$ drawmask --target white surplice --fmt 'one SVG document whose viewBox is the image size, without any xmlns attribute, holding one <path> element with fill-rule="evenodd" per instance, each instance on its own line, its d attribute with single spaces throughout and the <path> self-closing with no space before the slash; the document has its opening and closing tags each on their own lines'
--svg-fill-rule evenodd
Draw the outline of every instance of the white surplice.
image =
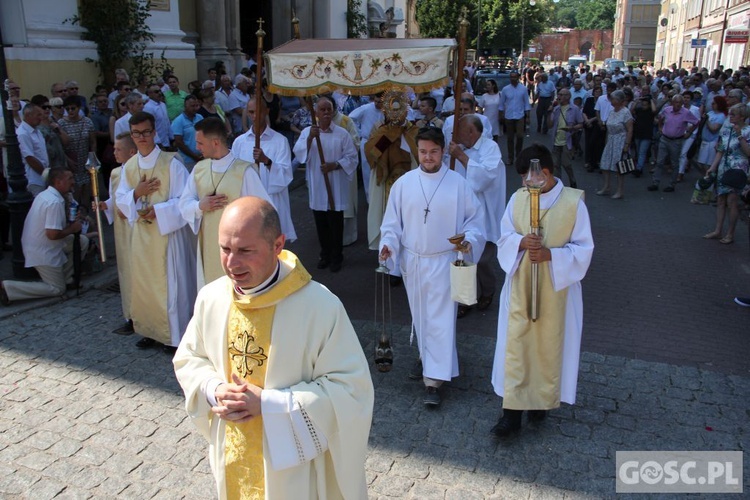
<svg viewBox="0 0 750 500">
<path fill-rule="evenodd" d="M 177 346 L 190 319 L 197 288 L 195 267 L 196 263 L 196 239 L 179 211 L 179 200 L 187 181 L 189 173 L 183 164 L 174 157 L 170 163 L 169 201 L 153 205 L 156 215 L 156 222 L 161 235 L 168 238 L 167 253 L 167 307 L 171 341 L 171 345 Z M 138 223 L 139 215 L 136 211 L 144 206 L 141 200 L 134 200 L 134 186 L 129 185 L 124 166 L 120 182 L 116 192 L 116 201 L 118 209 L 127 217 L 131 227 Z M 161 150 L 157 147 L 145 157 L 137 153 L 138 168 L 149 177 L 155 166 Z M 135 261 L 140 258 L 151 258 L 146 256 L 134 256 L 131 272 L 139 272 Z"/>
<path fill-rule="evenodd" d="M 444 165 L 435 173 L 426 173 L 420 168 L 408 172 L 398 179 L 392 187 L 381 227 L 380 249 L 387 245 L 392 253 L 386 264 L 390 269 L 400 269 L 405 284 L 425 377 L 436 380 L 448 381 L 459 374 L 455 336 L 456 304 L 450 297 L 450 263 L 458 258 L 455 248 L 447 239 L 459 233 L 465 233 L 465 240 L 472 244 L 471 252 L 464 257 L 471 262 L 477 262 L 483 251 L 485 242 L 483 216 L 477 199 L 468 183 L 458 174 Z M 429 200 L 429 210 L 425 223 L 425 211 Z"/>
<path fill-rule="evenodd" d="M 293 172 L 291 160 L 291 152 L 288 141 L 284 136 L 266 126 L 260 137 L 260 147 L 271 162 L 270 170 L 263 162 L 259 163 L 259 171 L 261 183 L 271 201 L 276 208 L 280 218 L 282 231 L 285 235 L 287 241 L 292 242 L 296 240 L 297 236 L 292 220 L 290 206 L 288 187 L 293 179 Z M 255 145 L 255 135 L 251 126 L 248 131 L 235 139 L 232 145 L 232 154 L 237 158 L 254 163 L 253 152 Z"/>
<path fill-rule="evenodd" d="M 464 150 L 469 159 L 466 169 L 466 179 L 478 199 L 484 216 L 486 241 L 495 243 L 500 237 L 500 221 L 505 207 L 506 193 L 506 168 L 502 158 L 500 148 L 494 140 L 481 136 L 472 147 Z M 457 164 L 461 163 L 457 159 Z"/>
<path fill-rule="evenodd" d="M 593 252 L 594 246 L 589 216 L 585 203 L 582 198 L 578 204 L 575 223 L 569 243 L 562 247 L 550 249 L 552 258 L 549 264 L 553 287 L 557 291 L 568 288 L 565 315 L 565 335 L 563 347 L 561 386 L 561 401 L 571 404 L 575 403 L 580 353 L 583 312 L 581 281 L 587 272 Z M 512 293 L 512 280 L 523 255 L 523 251 L 519 251 L 520 242 L 524 235 L 517 233 L 513 219 L 514 194 L 510 199 L 501 222 L 501 234 L 497 243 L 499 264 L 506 274 L 505 282 L 499 300 L 498 337 L 492 374 L 492 381 L 495 392 L 502 397 L 504 393 L 506 336 L 509 317 L 510 298 Z M 564 186 L 561 180 L 556 178 L 557 184 L 548 192 L 540 195 L 540 210 L 546 210 L 553 206 L 558 199 Z"/>
<path fill-rule="evenodd" d="M 331 123 L 327 132 L 320 129 L 320 136 L 325 162 L 338 162 L 343 169 L 333 171 L 328 174 L 334 203 L 334 210 L 339 211 L 345 210 L 350 206 L 349 191 L 358 163 L 358 153 L 350 134 L 343 128 Z M 307 127 L 302 132 L 296 143 L 293 150 L 295 156 L 300 163 L 306 163 L 306 177 L 309 194 L 309 205 L 312 210 L 321 211 L 327 211 L 329 207 L 328 199 L 316 139 L 312 140 L 309 152 L 307 148 L 307 140 L 311 127 Z"/>
</svg>

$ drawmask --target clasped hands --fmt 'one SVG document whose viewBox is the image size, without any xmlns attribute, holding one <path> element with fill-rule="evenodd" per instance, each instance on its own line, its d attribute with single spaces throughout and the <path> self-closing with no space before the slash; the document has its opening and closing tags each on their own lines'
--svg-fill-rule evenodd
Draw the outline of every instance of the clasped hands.
<svg viewBox="0 0 750 500">
<path fill-rule="evenodd" d="M 542 237 L 539 235 L 531 234 L 531 233 L 524 236 L 521 241 L 519 247 L 520 250 L 526 250 L 532 263 L 539 263 L 547 261 L 551 261 L 551 250 L 542 245 Z"/>
<path fill-rule="evenodd" d="M 232 373 L 232 383 L 223 383 L 218 386 L 215 391 L 215 397 L 218 404 L 211 408 L 212 413 L 227 421 L 231 421 L 237 423 L 244 423 L 261 414 L 261 397 L 262 389 L 241 379 L 237 374 Z"/>
</svg>

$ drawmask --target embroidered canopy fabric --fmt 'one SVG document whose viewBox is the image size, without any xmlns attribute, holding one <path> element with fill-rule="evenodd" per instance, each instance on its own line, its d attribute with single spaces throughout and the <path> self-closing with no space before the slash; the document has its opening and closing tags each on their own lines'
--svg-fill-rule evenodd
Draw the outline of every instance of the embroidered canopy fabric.
<svg viewBox="0 0 750 500">
<path fill-rule="evenodd" d="M 291 41 L 268 52 L 265 57 L 270 92 L 290 96 L 305 96 L 338 90 L 357 95 L 369 94 L 401 87 L 410 87 L 416 92 L 424 92 L 447 84 L 450 65 L 450 51 L 457 45 L 454 39 L 304 39 Z"/>
</svg>

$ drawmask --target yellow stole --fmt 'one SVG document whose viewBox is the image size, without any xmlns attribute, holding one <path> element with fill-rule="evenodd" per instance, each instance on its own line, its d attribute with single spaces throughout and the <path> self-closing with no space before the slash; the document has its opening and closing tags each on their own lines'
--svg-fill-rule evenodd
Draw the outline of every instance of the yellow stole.
<svg viewBox="0 0 750 500">
<path fill-rule="evenodd" d="M 213 194 L 226 194 L 229 203 L 240 197 L 241 190 L 246 169 L 250 167 L 250 163 L 236 158 L 224 175 L 212 172 L 212 160 L 203 160 L 196 164 L 193 171 L 199 200 L 206 196 Z M 203 213 L 200 230 L 198 236 L 198 242 L 203 270 L 205 283 L 209 283 L 225 275 L 221 265 L 218 238 L 218 228 L 223 209 Z"/>
<path fill-rule="evenodd" d="M 139 220 L 132 227 L 130 260 L 131 278 L 131 318 L 138 333 L 162 343 L 171 344 L 171 336 L 167 308 L 167 255 L 168 237 L 160 234 L 156 220 L 149 224 Z M 124 167 L 125 175 L 130 186 L 136 187 L 140 181 L 139 176 L 145 174 L 147 178 L 158 178 L 161 182 L 159 190 L 149 195 L 149 203 L 153 205 L 169 200 L 170 165 L 175 153 L 168 153 L 161 151 L 153 170 L 138 170 L 138 155 L 133 156 Z"/>
<path fill-rule="evenodd" d="M 124 318 L 131 319 L 131 286 L 130 282 L 131 276 L 129 259 L 131 255 L 130 246 L 131 233 L 132 231 L 130 225 L 127 220 L 120 217 L 114 194 L 118 188 L 122 171 L 122 167 L 118 167 L 113 169 L 110 176 L 111 192 L 110 203 L 112 204 L 114 233 L 118 275 Z"/>
<path fill-rule="evenodd" d="M 538 287 L 539 317 L 535 322 L 531 322 L 531 264 L 525 252 L 512 281 L 506 347 L 503 407 L 507 409 L 525 410 L 545 410 L 559 407 L 567 289 L 553 291 L 549 262 L 539 263 L 539 283 Z M 540 211 L 543 245 L 548 248 L 560 248 L 569 242 L 575 224 L 578 202 L 584 191 L 564 187 L 557 202 L 549 209 Z M 517 190 L 513 212 L 513 218 L 516 231 L 523 235 L 530 233 L 530 196 L 526 188 Z"/>
<path fill-rule="evenodd" d="M 311 277 L 292 252 L 283 250 L 279 257 L 283 265 L 293 266 L 291 272 L 267 291 L 256 296 L 239 296 L 231 289 L 234 299 L 229 311 L 229 319 L 227 325 L 228 366 L 227 379 L 231 381 L 233 373 L 250 383 L 264 388 L 268 357 L 271 346 L 271 334 L 276 304 L 309 283 Z M 262 416 L 256 416 L 246 423 L 237 424 L 227 421 L 225 435 L 225 479 L 227 498 L 235 500 L 260 500 L 265 498 L 265 472 L 263 456 L 263 427 Z"/>
</svg>

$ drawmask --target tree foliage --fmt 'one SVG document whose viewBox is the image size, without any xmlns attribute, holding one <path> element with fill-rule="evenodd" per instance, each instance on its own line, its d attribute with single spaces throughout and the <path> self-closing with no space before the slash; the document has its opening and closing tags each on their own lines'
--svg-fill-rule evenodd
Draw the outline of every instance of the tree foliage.
<svg viewBox="0 0 750 500">
<path fill-rule="evenodd" d="M 82 39 L 94 42 L 97 47 L 98 60 L 87 60 L 97 66 L 105 83 L 109 84 L 113 82 L 115 69 L 125 66 L 132 68 L 135 78 L 141 75 L 154 76 L 167 65 L 162 53 L 160 64 L 154 61 L 153 53 L 146 50 L 148 43 L 154 41 L 154 36 L 148 28 L 147 21 L 150 16 L 151 0 L 80 0 L 78 14 L 64 21 L 81 26 L 87 30 L 81 35 Z"/>
<path fill-rule="evenodd" d="M 347 38 L 358 38 L 368 35 L 368 25 L 366 16 L 361 12 L 362 4 L 361 0 L 347 0 L 347 10 L 346 14 L 347 26 Z"/>
<path fill-rule="evenodd" d="M 467 6 L 469 19 L 468 46 L 476 46 L 478 10 L 481 4 L 479 16 L 481 20 L 481 36 L 480 41 L 482 49 L 513 48 L 520 49 L 522 27 L 525 47 L 531 39 L 548 28 L 548 6 L 552 0 L 538 0 L 535 6 L 528 5 L 528 1 L 486 0 L 418 0 L 416 15 L 421 35 L 428 37 L 453 37 L 457 36 L 459 18 L 462 7 Z"/>
<path fill-rule="evenodd" d="M 584 30 L 593 29 L 612 29 L 614 25 L 614 16 L 616 8 L 616 0 L 560 0 L 560 3 L 554 4 L 550 19 L 552 27 L 559 27 L 576 28 Z"/>
<path fill-rule="evenodd" d="M 563 27 L 585 29 L 613 29 L 616 0 L 562 0 L 558 3 L 548 0 L 537 0 L 535 6 L 530 6 L 527 0 L 418 0 L 417 5 L 416 16 L 421 34 L 426 37 L 455 37 L 458 29 L 458 21 L 462 6 L 467 6 L 470 25 L 468 32 L 469 46 L 476 46 L 477 28 L 477 10 L 481 4 L 481 47 L 491 49 L 512 47 L 518 49 L 521 43 L 521 31 L 525 47 L 536 35 L 557 27 Z"/>
</svg>

